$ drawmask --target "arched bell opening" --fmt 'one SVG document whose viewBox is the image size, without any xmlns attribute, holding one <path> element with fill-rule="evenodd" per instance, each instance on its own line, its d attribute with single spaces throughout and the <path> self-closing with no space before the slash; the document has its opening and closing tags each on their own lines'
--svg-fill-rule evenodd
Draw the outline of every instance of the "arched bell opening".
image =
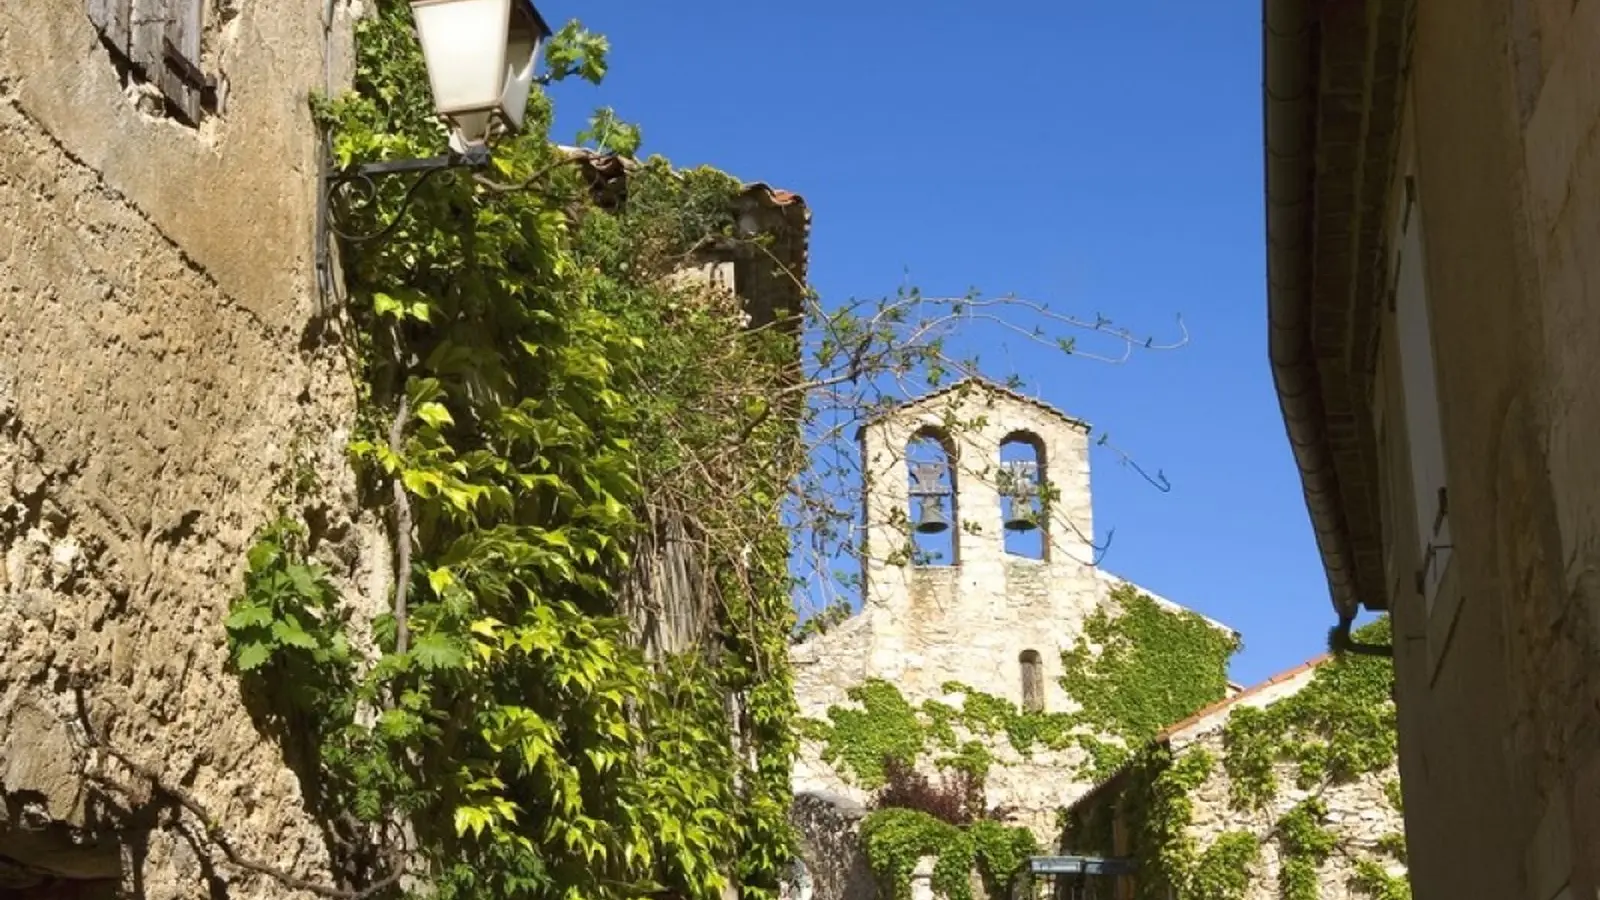
<svg viewBox="0 0 1600 900">
<path fill-rule="evenodd" d="M 1045 503 L 1045 456 L 1043 442 L 1029 432 L 1015 432 L 1003 439 L 1000 445 L 1000 465 L 996 483 L 1001 497 L 1001 526 L 1005 552 L 1010 555 L 1039 560 L 1047 559 L 1049 543 L 1048 515 Z"/>
<path fill-rule="evenodd" d="M 924 429 L 913 436 L 906 446 L 909 503 L 908 514 L 912 544 L 912 564 L 922 566 L 953 566 L 959 563 L 959 524 L 957 505 L 957 482 L 954 465 L 955 455 L 946 437 L 935 429 Z"/>
</svg>

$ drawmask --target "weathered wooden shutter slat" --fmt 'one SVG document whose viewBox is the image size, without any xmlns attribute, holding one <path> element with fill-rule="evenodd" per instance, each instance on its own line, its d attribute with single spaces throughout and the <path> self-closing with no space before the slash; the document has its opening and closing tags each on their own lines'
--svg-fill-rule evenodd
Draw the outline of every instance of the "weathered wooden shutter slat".
<svg viewBox="0 0 1600 900">
<path fill-rule="evenodd" d="M 164 95 L 187 121 L 194 123 L 200 120 L 202 95 L 205 79 L 200 67 L 202 24 L 202 0 L 168 0 L 170 16 L 164 36 L 160 85 Z"/>
<path fill-rule="evenodd" d="M 132 0 L 130 38 L 127 50 L 128 60 L 142 76 L 159 90 L 177 114 L 192 123 L 199 122 L 204 79 L 199 68 L 203 17 L 203 0 Z M 90 0 L 91 3 L 114 2 L 119 0 Z"/>
<path fill-rule="evenodd" d="M 131 9 L 132 0 L 87 0 L 89 18 L 104 39 L 108 43 L 119 53 L 126 57 L 129 53 Z"/>
<path fill-rule="evenodd" d="M 162 47 L 168 15 L 169 0 L 132 0 L 131 35 L 127 53 L 129 61 L 145 80 L 155 80 L 164 68 Z"/>
</svg>

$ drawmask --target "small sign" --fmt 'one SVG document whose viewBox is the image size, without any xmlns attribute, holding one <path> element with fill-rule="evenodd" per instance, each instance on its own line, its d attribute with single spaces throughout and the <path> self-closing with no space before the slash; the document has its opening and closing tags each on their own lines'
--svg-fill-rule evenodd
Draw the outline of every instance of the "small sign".
<svg viewBox="0 0 1600 900">
<path fill-rule="evenodd" d="M 1109 858 L 1066 856 L 1057 857 L 1034 857 L 1029 859 L 1029 871 L 1034 874 L 1049 875 L 1072 874 L 1117 876 L 1132 874 L 1135 867 L 1132 860 L 1123 858 Z"/>
</svg>

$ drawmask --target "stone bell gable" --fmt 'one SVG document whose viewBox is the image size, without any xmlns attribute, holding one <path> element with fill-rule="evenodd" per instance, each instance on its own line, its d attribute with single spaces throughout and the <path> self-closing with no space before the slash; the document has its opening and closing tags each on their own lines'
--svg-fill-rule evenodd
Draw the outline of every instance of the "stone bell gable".
<svg viewBox="0 0 1600 900">
<path fill-rule="evenodd" d="M 982 379 L 968 379 L 886 411 L 860 428 L 865 491 L 862 606 L 855 616 L 791 648 L 800 715 L 825 720 L 833 707 L 855 707 L 850 691 L 871 681 L 886 682 L 914 708 L 928 701 L 961 708 L 967 695 L 951 684 L 1006 701 L 1022 712 L 1071 713 L 1080 708 L 1061 686 L 1063 652 L 1077 648 L 1088 620 L 1126 583 L 1095 568 L 1088 461 L 1090 426 L 1044 403 Z M 1002 737 L 983 737 L 994 760 L 985 784 L 988 804 L 1016 809 L 1019 818 L 1046 835 L 1057 809 L 1091 787 L 1080 772 L 1086 753 L 1077 743 L 1018 751 Z M 797 792 L 820 791 L 867 803 L 871 792 L 823 758 L 822 746 L 805 741 L 792 778 Z M 1157 598 L 1162 608 L 1182 609 Z"/>
<path fill-rule="evenodd" d="M 1060 710 L 1065 700 L 1056 684 L 1060 655 L 1097 603 L 1088 454 L 1089 426 L 1044 403 L 981 379 L 968 379 L 898 407 L 866 423 L 860 431 L 866 498 L 862 626 L 871 633 L 863 660 L 873 675 L 896 682 L 908 696 L 936 696 L 943 681 L 956 680 L 1020 704 Z M 946 526 L 931 535 L 918 529 L 926 523 Z M 1051 503 L 1042 503 L 1040 486 L 1049 488 Z"/>
</svg>

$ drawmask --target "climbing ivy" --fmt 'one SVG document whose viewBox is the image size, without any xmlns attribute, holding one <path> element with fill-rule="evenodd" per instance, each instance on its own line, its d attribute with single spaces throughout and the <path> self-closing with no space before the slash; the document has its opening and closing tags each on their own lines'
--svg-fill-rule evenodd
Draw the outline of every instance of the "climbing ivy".
<svg viewBox="0 0 1600 900">
<path fill-rule="evenodd" d="M 891 682 L 871 678 L 846 692 L 855 705 L 830 707 L 827 720 L 802 720 L 801 735 L 823 745 L 822 759 L 866 789 L 884 788 L 892 769 L 907 773 L 930 753 L 935 767 L 967 774 L 978 806 L 974 820 L 945 821 L 925 810 L 892 806 L 893 792 L 879 794 L 882 807 L 867 815 L 861 830 L 862 846 L 877 877 L 900 900 L 909 896 L 911 875 L 919 859 L 934 856 L 933 888 L 951 900 L 971 900 L 970 873 L 976 869 L 985 881 L 990 896 L 1003 896 L 1027 858 L 1037 851 L 1037 841 L 1026 827 L 1005 826 L 982 815 L 982 784 L 994 761 L 991 742 L 1004 739 L 1021 754 L 1031 754 L 1036 746 L 1065 747 L 1072 716 L 1020 710 L 1015 704 L 957 682 L 946 682 L 941 689 L 962 697 L 959 707 L 931 699 L 914 707 Z M 961 741 L 959 729 L 972 737 Z"/>
<path fill-rule="evenodd" d="M 1156 745 L 1135 758 L 1131 791 L 1136 800 L 1129 812 L 1133 825 L 1131 838 L 1140 862 L 1139 894 L 1141 898 L 1161 898 L 1170 890 L 1181 893 L 1187 886 L 1197 859 L 1196 843 L 1187 830 L 1193 814 L 1191 792 L 1205 782 L 1214 769 L 1215 759 L 1201 748 L 1175 756 L 1166 748 Z"/>
<path fill-rule="evenodd" d="M 907 900 L 911 895 L 911 876 L 922 857 L 936 858 L 930 882 L 933 889 L 948 900 L 972 900 L 970 875 L 975 869 L 982 877 L 989 897 L 1004 897 L 1027 859 L 1038 851 L 1036 840 L 1026 828 L 1005 826 L 991 819 L 980 819 L 964 826 L 946 822 L 920 810 L 887 807 L 870 813 L 861 824 L 861 837 L 866 856 L 880 882 L 888 886 L 894 900 Z"/>
<path fill-rule="evenodd" d="M 390 611 L 359 624 L 315 555 L 314 537 L 287 520 L 263 529 L 226 625 L 235 666 L 300 763 L 356 886 L 388 883 L 401 864 L 437 898 L 620 898 L 665 893 L 691 898 L 717 898 L 731 882 L 746 897 L 772 897 L 791 856 L 789 766 L 795 747 L 787 645 L 792 629 L 787 536 L 776 513 L 788 472 L 772 460 L 792 456 L 793 422 L 751 407 L 791 383 L 796 347 L 791 331 L 752 329 L 738 305 L 664 279 L 705 241 L 731 235 L 738 183 L 718 172 L 675 172 L 656 159 L 630 173 L 627 203 L 599 206 L 571 158 L 546 138 L 550 101 L 535 91 L 524 132 L 496 141 L 492 170 L 478 177 L 437 177 L 408 197 L 403 185 L 380 182 L 370 204 L 341 210 L 347 230 L 372 231 L 393 220 L 385 241 L 345 246 L 348 329 L 362 403 L 359 433 L 349 449 L 371 499 L 384 498 L 395 533 L 396 583 Z M 358 25 L 355 91 L 314 104 L 332 139 L 335 164 L 436 155 L 442 147 L 406 2 L 384 0 Z M 624 603 L 634 550 L 664 516 L 682 519 L 704 564 L 713 605 L 711 640 L 652 661 L 635 645 Z M 549 42 L 550 73 L 596 81 L 605 73 L 605 40 L 572 23 Z M 639 133 L 602 109 L 587 133 L 602 153 L 631 153 Z"/>
<path fill-rule="evenodd" d="M 1411 900 L 1412 892 L 1408 878 L 1404 874 L 1396 875 L 1390 874 L 1381 863 L 1370 859 L 1363 859 L 1356 862 L 1356 870 L 1350 885 L 1352 889 L 1376 900 Z"/>
<path fill-rule="evenodd" d="M 959 706 L 932 699 L 914 707 L 891 682 L 872 678 L 846 692 L 854 706 L 837 705 L 828 709 L 827 720 L 805 720 L 802 735 L 823 744 L 822 758 L 869 790 L 882 786 L 885 759 L 913 764 L 929 753 L 945 751 L 934 763 L 984 774 L 992 763 L 992 753 L 983 741 L 960 741 L 958 727 L 974 738 L 1003 739 L 1023 757 L 1041 747 L 1057 751 L 1076 745 L 1088 753 L 1081 775 L 1099 779 L 1128 759 L 1128 747 L 1139 747 L 1163 727 L 1223 697 L 1226 690 L 1226 664 L 1238 647 L 1237 638 L 1192 612 L 1167 608 L 1131 586 L 1120 586 L 1086 624 L 1084 638 L 1063 656 L 1062 688 L 1082 709 L 1068 713 L 1022 710 L 1014 703 L 952 680 L 940 686 L 945 695 L 961 695 Z"/>
<path fill-rule="evenodd" d="M 1130 823 L 1130 851 L 1139 864 L 1138 896 L 1158 899 L 1173 890 L 1178 897 L 1238 900 L 1249 887 L 1248 868 L 1257 861 L 1262 839 L 1277 842 L 1278 893 L 1287 900 L 1318 897 L 1318 871 L 1336 849 L 1353 856 L 1359 850 L 1340 846 L 1337 834 L 1324 824 L 1327 812 L 1320 797 L 1321 789 L 1382 771 L 1394 763 L 1397 748 L 1390 690 L 1392 663 L 1382 657 L 1349 654 L 1318 666 L 1306 687 L 1263 708 L 1235 707 L 1224 729 L 1221 765 L 1229 779 L 1231 804 L 1244 811 L 1268 810 L 1279 796 L 1279 767 L 1289 766 L 1297 788 L 1312 794 L 1277 818 L 1266 837 L 1238 831 L 1223 833 L 1201 852 L 1188 832 L 1193 813 L 1192 791 L 1208 780 L 1218 759 L 1199 746 L 1175 754 L 1161 743 L 1151 743 L 1124 764 L 1111 788 L 1114 800 L 1097 802 L 1066 816 L 1065 829 L 1072 846 L 1093 852 L 1112 853 L 1109 821 L 1115 809 Z M 1352 890 L 1384 900 L 1410 898 L 1405 875 L 1390 875 L 1378 859 L 1356 856 Z M 1385 644 L 1389 625 L 1385 618 L 1356 631 L 1361 643 Z M 1405 861 L 1403 835 L 1384 836 L 1374 849 L 1381 855 Z M 1383 784 L 1386 801 L 1398 811 L 1401 802 L 1399 781 L 1391 779 Z"/>
<path fill-rule="evenodd" d="M 1264 708 L 1241 707 L 1233 711 L 1224 730 L 1225 766 L 1231 779 L 1233 803 L 1242 808 L 1261 808 L 1278 795 L 1277 765 L 1286 761 L 1295 767 L 1297 786 L 1306 790 L 1326 782 L 1339 783 L 1386 768 L 1394 762 L 1398 748 L 1394 708 L 1391 701 L 1392 663 L 1383 657 L 1351 654 L 1319 667 L 1307 687 Z M 1388 619 L 1381 619 L 1357 631 L 1358 639 L 1369 642 L 1388 642 Z"/>
<path fill-rule="evenodd" d="M 1280 851 L 1278 883 L 1280 895 L 1285 900 L 1317 900 L 1319 893 L 1318 870 L 1338 844 L 1337 837 L 1320 823 L 1326 814 L 1326 807 L 1320 800 L 1313 798 L 1299 803 L 1278 820 L 1276 827 Z"/>
<path fill-rule="evenodd" d="M 874 678 L 849 689 L 846 695 L 856 706 L 834 705 L 827 712 L 827 720 L 807 719 L 800 724 L 803 737 L 822 744 L 822 759 L 867 790 L 883 786 L 887 761 L 916 765 L 926 754 L 944 752 L 933 759 L 937 766 L 985 775 L 993 764 L 992 741 L 1003 739 L 1018 753 L 1028 757 L 1039 747 L 1058 750 L 1067 746 L 1077 719 L 1071 714 L 1020 710 L 1014 703 L 954 681 L 940 685 L 945 694 L 962 696 L 959 706 L 932 699 L 914 707 L 891 682 Z M 963 742 L 957 727 L 972 737 Z"/>
<path fill-rule="evenodd" d="M 1261 846 L 1256 837 L 1247 831 L 1229 831 L 1217 836 L 1200 856 L 1187 880 L 1188 890 L 1184 896 L 1198 900 L 1244 900 L 1251 883 L 1252 868 L 1260 858 Z"/>
<path fill-rule="evenodd" d="M 1226 696 L 1228 659 L 1240 648 L 1238 638 L 1191 611 L 1170 609 L 1128 584 L 1113 589 L 1110 606 L 1100 608 L 1086 622 L 1083 636 L 1073 649 L 1063 654 L 1062 689 L 1083 707 L 1077 718 L 1096 732 L 1116 738 L 1119 745 L 1086 733 L 1079 741 L 1091 756 L 1084 775 L 1094 780 L 1105 778 L 1162 729 Z"/>
</svg>

